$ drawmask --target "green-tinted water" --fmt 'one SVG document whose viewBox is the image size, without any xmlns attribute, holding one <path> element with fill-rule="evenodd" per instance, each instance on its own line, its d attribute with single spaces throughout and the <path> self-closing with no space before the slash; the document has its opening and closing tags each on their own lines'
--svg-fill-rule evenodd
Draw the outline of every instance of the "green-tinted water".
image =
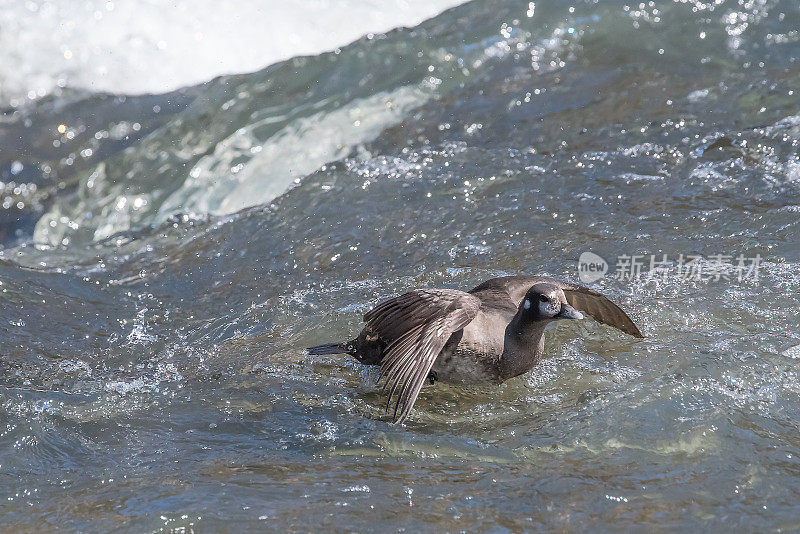
<svg viewBox="0 0 800 534">
<path fill-rule="evenodd" d="M 196 530 L 477 531 L 731 528 L 752 531 L 797 529 L 800 512 L 800 330 L 800 164 L 799 9 L 792 1 L 654 3 L 471 2 L 418 26 L 364 39 L 333 53 L 291 60 L 256 73 L 226 77 L 168 95 L 120 98 L 66 90 L 22 108 L 8 108 L 0 125 L 0 168 L 5 189 L 0 285 L 0 508 L 3 527 L 20 530 Z M 419 286 L 470 288 L 488 277 L 538 272 L 576 281 L 578 256 L 590 249 L 618 267 L 620 255 L 668 256 L 667 273 L 656 277 L 606 278 L 592 284 L 625 308 L 648 336 L 641 342 L 590 321 L 560 325 L 547 340 L 547 359 L 530 374 L 497 387 L 426 386 L 406 426 L 387 424 L 374 373 L 343 357 L 307 356 L 303 347 L 348 337 L 360 328 L 360 315 L 380 299 Z M 678 255 L 698 255 L 707 275 L 717 254 L 761 258 L 757 276 L 697 279 L 679 275 Z M 53 132 L 58 123 L 66 123 L 73 137 Z"/>
</svg>

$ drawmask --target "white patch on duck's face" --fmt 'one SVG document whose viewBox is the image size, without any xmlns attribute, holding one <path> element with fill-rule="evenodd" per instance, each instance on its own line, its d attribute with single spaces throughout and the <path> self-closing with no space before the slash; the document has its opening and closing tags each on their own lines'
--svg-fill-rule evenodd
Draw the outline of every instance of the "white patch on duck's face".
<svg viewBox="0 0 800 534">
<path fill-rule="evenodd" d="M 524 302 L 523 306 L 525 310 L 526 310 L 530 309 L 531 305 L 531 301 L 527 299 Z"/>
</svg>

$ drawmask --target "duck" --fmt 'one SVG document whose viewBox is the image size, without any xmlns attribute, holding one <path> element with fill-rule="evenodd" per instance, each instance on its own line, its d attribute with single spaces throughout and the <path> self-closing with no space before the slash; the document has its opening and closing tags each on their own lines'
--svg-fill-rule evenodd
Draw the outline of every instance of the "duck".
<svg viewBox="0 0 800 534">
<path fill-rule="evenodd" d="M 387 411 L 395 399 L 392 423 L 401 424 L 408 418 L 425 383 L 439 381 L 472 384 L 500 383 L 528 372 L 540 362 L 544 353 L 545 329 L 555 321 L 584 319 L 584 313 L 598 322 L 615 328 L 636 338 L 644 337 L 632 319 L 618 306 L 599 292 L 581 285 L 559 281 L 545 276 L 518 275 L 493 278 L 466 292 L 454 289 L 416 289 L 380 303 L 363 315 L 365 326 L 356 338 L 346 342 L 328 343 L 308 348 L 308 353 L 314 355 L 348 354 L 364 365 L 380 366 L 379 383 L 383 381 L 383 395 L 388 390 Z"/>
</svg>

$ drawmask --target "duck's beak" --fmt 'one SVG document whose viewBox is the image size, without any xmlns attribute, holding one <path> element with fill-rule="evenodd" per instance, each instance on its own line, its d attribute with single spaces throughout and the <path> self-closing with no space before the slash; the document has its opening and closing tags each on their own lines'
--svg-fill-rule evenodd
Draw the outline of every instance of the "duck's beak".
<svg viewBox="0 0 800 534">
<path fill-rule="evenodd" d="M 555 317 L 559 319 L 583 319 L 583 314 L 572 307 L 566 303 L 562 303 L 561 309 L 559 313 Z"/>
</svg>

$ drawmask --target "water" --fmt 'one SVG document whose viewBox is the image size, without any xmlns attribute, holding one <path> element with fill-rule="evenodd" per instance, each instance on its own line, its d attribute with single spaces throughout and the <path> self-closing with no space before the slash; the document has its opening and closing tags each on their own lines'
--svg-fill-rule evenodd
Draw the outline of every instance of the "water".
<svg viewBox="0 0 800 534">
<path fill-rule="evenodd" d="M 792 2 L 697 1 L 655 4 L 470 2 L 408 29 L 364 37 L 349 46 L 159 95 L 104 94 L 69 86 L 22 105 L 7 105 L 0 125 L 3 247 L 0 259 L 0 499 L 4 526 L 24 530 L 343 530 L 613 530 L 634 528 L 780 530 L 797 528 L 800 463 L 800 338 L 799 325 L 800 101 L 800 11 Z M 679 275 L 674 260 L 662 277 L 607 277 L 593 284 L 629 312 L 647 337 L 640 341 L 587 320 L 560 326 L 547 338 L 546 360 L 531 373 L 498 387 L 425 386 L 406 426 L 388 425 L 373 372 L 343 357 L 307 356 L 302 347 L 345 338 L 359 329 L 361 314 L 382 298 L 420 286 L 470 288 L 490 276 L 537 272 L 576 280 L 578 256 L 589 249 L 614 264 L 622 255 L 700 255 L 707 270 L 716 254 L 761 258 L 757 276 L 699 280 Z"/>
<path fill-rule="evenodd" d="M 289 3 L 272 0 L 239 0 L 234 5 L 210 0 L 150 0 L 128 1 L 100 0 L 0 0 L 0 99 L 20 104 L 65 87 L 124 94 L 160 93 L 204 82 L 217 75 L 254 71 L 272 63 L 297 56 L 310 55 L 343 46 L 369 32 L 384 32 L 401 25 L 411 27 L 461 2 L 457 0 L 298 0 Z"/>
</svg>

